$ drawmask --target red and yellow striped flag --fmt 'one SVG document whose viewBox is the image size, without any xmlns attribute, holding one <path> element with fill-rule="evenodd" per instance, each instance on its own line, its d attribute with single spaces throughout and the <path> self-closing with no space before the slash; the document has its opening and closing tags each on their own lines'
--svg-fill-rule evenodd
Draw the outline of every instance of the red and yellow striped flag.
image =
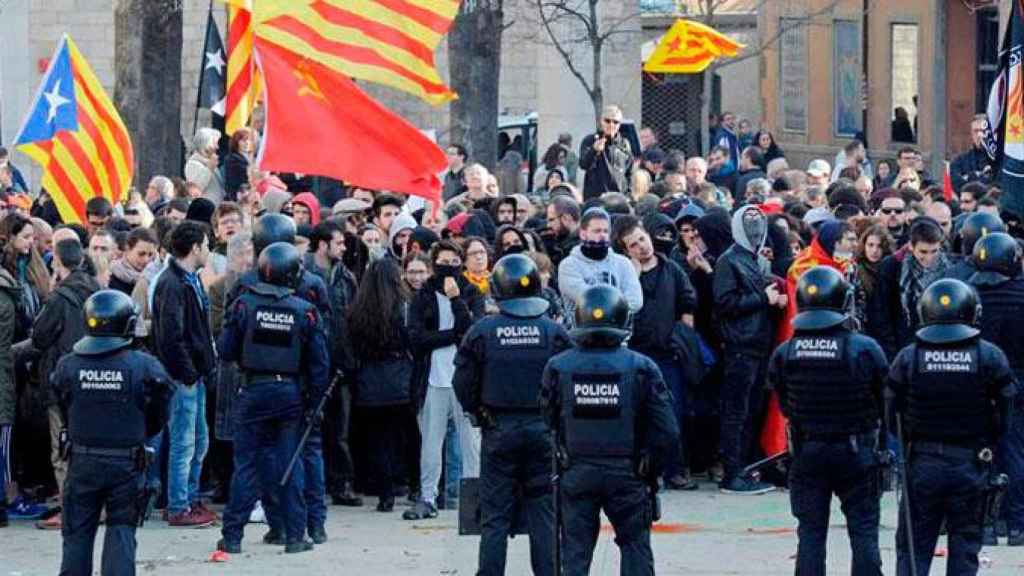
<svg viewBox="0 0 1024 576">
<path fill-rule="evenodd" d="M 228 30 L 228 57 L 226 91 L 225 129 L 229 135 L 248 124 L 255 102 L 258 81 L 255 75 L 256 69 L 253 58 L 253 30 L 251 6 L 251 0 L 246 0 L 241 6 L 234 4 L 229 5 Z"/>
<path fill-rule="evenodd" d="M 84 58 L 71 38 L 65 35 L 52 59 L 23 125 L 14 142 L 16 147 L 44 168 L 42 184 L 55 203 L 65 224 L 84 221 L 86 201 L 101 195 L 114 203 L 121 201 L 132 181 L 134 166 L 133 148 L 126 127 L 88 62 Z"/>
<path fill-rule="evenodd" d="M 457 98 L 437 72 L 434 57 L 435 50 L 448 31 L 459 9 L 460 0 L 261 0 L 254 5 L 255 34 L 265 40 L 351 77 L 385 85 L 410 93 L 434 105 L 439 105 Z M 228 0 L 234 6 L 247 0 Z"/>
</svg>

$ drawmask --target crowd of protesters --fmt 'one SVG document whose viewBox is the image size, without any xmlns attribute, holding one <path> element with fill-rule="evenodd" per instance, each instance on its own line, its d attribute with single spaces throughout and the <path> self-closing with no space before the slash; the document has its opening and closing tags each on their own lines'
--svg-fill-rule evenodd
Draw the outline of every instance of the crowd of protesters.
<svg viewBox="0 0 1024 576">
<path fill-rule="evenodd" d="M 1021 214 L 1000 213 L 990 165 L 975 150 L 954 162 L 955 198 L 945 198 L 940 178 L 926 172 L 920 151 L 906 146 L 892 159 L 870 159 L 862 140 L 855 140 L 831 157 L 792 167 L 770 131 L 724 113 L 704 157 L 659 148 L 654 130 L 640 130 L 641 150 L 634 150 L 619 131 L 623 113 L 613 106 L 603 112 L 600 127 L 574 147 L 566 134 L 546 151 L 532 191 L 472 160 L 460 144 L 449 145 L 442 205 L 437 210 L 420 198 L 256 170 L 252 159 L 260 134 L 251 128 L 237 131 L 221 153 L 217 130 L 199 129 L 181 179 L 157 175 L 118 206 L 101 197 L 88 200 L 84 224 L 64 224 L 46 191 L 33 192 L 0 150 L 0 190 L 6 209 L 0 225 L 0 480 L 10 517 L 36 519 L 40 528 L 60 528 L 60 514 L 51 506 L 67 471 L 59 450 L 62 419 L 48 381 L 49 371 L 84 332 L 83 301 L 100 288 L 117 289 L 133 297 L 141 313 L 135 336 L 158 357 L 178 384 L 167 429 L 150 444 L 161 457 L 147 476 L 169 525 L 206 526 L 216 519 L 208 504 L 225 502 L 231 474 L 229 367 L 218 360 L 215 348 L 231 293 L 254 260 L 251 227 L 262 214 L 281 213 L 294 218 L 306 271 L 319 276 L 328 289 L 319 305 L 327 321 L 334 370 L 342 376 L 324 415 L 322 487 L 335 505 L 361 506 L 363 496 L 375 496 L 380 512 L 391 512 L 400 498 L 406 519 L 424 519 L 458 505 L 459 478 L 479 474 L 480 435 L 463 412 L 452 388 L 457 346 L 474 321 L 493 312 L 488 271 L 504 254 L 527 253 L 540 268 L 551 317 L 571 328 L 576 299 L 588 285 L 609 284 L 621 289 L 633 312 L 630 347 L 654 359 L 669 384 L 683 436 L 662 478 L 667 489 L 692 490 L 701 478 L 734 493 L 761 493 L 763 486 L 740 477 L 740 469 L 763 453 L 759 439 L 770 399 L 763 390 L 766 361 L 776 345 L 790 335 L 788 320 L 795 314 L 794 271 L 822 264 L 841 269 L 856 287 L 855 312 L 863 331 L 877 339 L 890 357 L 910 341 L 916 327 L 916 300 L 932 280 L 953 275 L 968 249 L 958 240 L 961 225 L 972 212 L 991 212 L 1013 236 L 1024 236 Z M 765 243 L 751 246 L 743 222 L 760 214 L 769 222 Z"/>
</svg>

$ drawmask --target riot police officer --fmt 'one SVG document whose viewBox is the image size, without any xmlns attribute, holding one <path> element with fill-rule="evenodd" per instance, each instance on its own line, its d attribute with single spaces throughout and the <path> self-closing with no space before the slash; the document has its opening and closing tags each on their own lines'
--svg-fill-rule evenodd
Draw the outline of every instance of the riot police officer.
<svg viewBox="0 0 1024 576">
<path fill-rule="evenodd" d="M 326 518 L 325 486 L 321 428 L 318 422 L 303 448 L 301 462 L 305 472 L 305 495 L 307 510 L 307 526 L 310 538 L 317 544 L 326 543 L 327 536 L 324 526 Z M 256 258 L 270 245 L 279 242 L 294 244 L 297 228 L 293 219 L 282 214 L 266 214 L 258 219 L 253 226 L 253 247 Z M 299 274 L 297 284 L 291 287 L 297 297 L 315 306 L 320 314 L 323 331 L 327 331 L 330 324 L 332 312 L 328 293 L 323 280 L 319 276 L 303 269 Z M 261 500 L 269 528 L 263 539 L 266 544 L 286 545 L 283 527 L 283 512 L 272 494 L 265 494 Z M 226 299 L 226 310 L 244 292 L 260 282 L 259 272 L 254 268 L 240 277 Z M 307 398 L 308 402 L 316 404 L 319 398 Z"/>
<path fill-rule="evenodd" d="M 559 461 L 560 488 L 564 522 L 559 528 L 564 537 L 563 571 L 568 576 L 588 575 L 599 528 L 602 508 L 612 524 L 621 553 L 621 575 L 654 575 L 654 561 L 650 541 L 650 524 L 660 516 L 653 487 L 669 449 L 679 443 L 679 430 L 667 388 L 654 361 L 621 345 L 628 336 L 629 308 L 619 289 L 602 284 L 585 289 L 576 306 L 576 328 L 571 334 L 576 347 L 550 359 L 544 372 L 542 400 L 549 423 L 555 431 Z"/>
<path fill-rule="evenodd" d="M 898 575 L 912 575 L 911 562 L 915 563 L 917 576 L 927 576 L 941 524 L 945 517 L 949 543 L 947 574 L 976 575 L 982 540 L 982 510 L 988 485 L 993 449 L 1005 434 L 1016 389 L 1013 375 L 1003 351 L 979 336 L 980 305 L 973 288 L 956 279 L 943 279 L 930 284 L 917 304 L 922 326 L 916 333 L 916 341 L 899 352 L 891 368 L 886 386 L 886 409 L 890 424 L 898 426 L 905 443 L 906 471 L 903 508 L 897 533 Z"/>
<path fill-rule="evenodd" d="M 981 323 L 981 337 L 1000 347 L 1006 355 L 1018 383 L 1024 381 L 1024 334 L 1021 330 L 1020 320 L 1024 315 L 1024 276 L 1022 272 L 1022 250 L 1017 240 L 1005 233 L 993 233 L 975 243 L 973 257 L 977 271 L 969 280 L 977 292 L 984 311 Z M 1009 484 L 1003 505 L 1006 512 L 1008 540 L 1009 546 L 1024 546 L 1024 395 L 1018 394 L 1009 432 L 1003 439 L 996 456 L 1001 471 L 1008 475 Z M 985 545 L 998 545 L 998 540 L 994 524 L 985 526 Z"/>
<path fill-rule="evenodd" d="M 216 544 L 220 551 L 240 553 L 244 525 L 263 489 L 276 493 L 286 537 L 286 553 L 304 552 L 312 548 L 312 543 L 304 539 L 307 513 L 303 492 L 304 476 L 302 466 L 295 467 L 284 487 L 278 486 L 287 464 L 298 447 L 304 404 L 303 384 L 310 389 L 310 398 L 320 398 L 327 386 L 329 361 L 321 318 L 315 306 L 293 295 L 293 290 L 300 278 L 301 264 L 298 250 L 290 244 L 279 242 L 264 248 L 258 259 L 259 283 L 250 287 L 231 305 L 218 347 L 224 360 L 237 362 L 241 373 L 241 390 L 235 405 L 237 422 L 234 434 L 234 471 L 229 501 L 223 516 L 222 539 Z"/>
<path fill-rule="evenodd" d="M 66 451 L 70 459 L 68 474 L 63 491 L 63 555 L 60 574 L 71 576 L 90 576 L 93 572 L 93 547 L 102 508 L 107 512 L 101 573 L 105 575 L 134 575 L 136 550 L 135 531 L 144 510 L 144 481 L 147 458 L 144 446 L 146 439 L 159 433 L 168 421 L 168 407 L 175 385 L 158 360 L 148 354 L 130 349 L 137 317 L 132 300 L 120 291 L 102 290 L 89 297 L 84 304 L 86 335 L 74 345 L 73 352 L 60 359 L 50 379 L 55 389 L 68 426 Z"/>
<path fill-rule="evenodd" d="M 975 212 L 966 218 L 959 230 L 957 241 L 961 257 L 947 273 L 947 277 L 967 282 L 977 269 L 976 262 L 972 256 L 975 245 L 981 239 L 990 234 L 1006 232 L 1005 226 L 1000 218 L 996 215 L 984 212 Z"/>
<path fill-rule="evenodd" d="M 466 334 L 456 356 L 453 386 L 463 410 L 474 417 L 482 429 L 480 494 L 481 528 L 478 576 L 497 576 L 505 573 L 507 539 L 512 534 L 517 490 L 521 491 L 530 538 L 531 560 L 534 575 L 553 574 L 553 553 L 551 537 L 554 524 L 550 487 L 551 439 L 538 402 L 542 373 L 549 358 L 571 346 L 569 336 L 562 326 L 547 317 L 548 301 L 543 298 L 539 272 L 532 259 L 520 253 L 502 257 L 495 265 L 491 280 L 492 292 L 500 313 L 480 320 Z"/>
<path fill-rule="evenodd" d="M 804 273 L 797 283 L 796 299 L 798 314 L 793 318 L 794 336 L 776 349 L 770 361 L 768 375 L 769 383 L 778 393 L 782 411 L 789 418 L 792 459 L 789 481 L 792 512 L 799 522 L 796 574 L 826 574 L 826 545 L 832 494 L 839 498 L 846 517 L 852 552 L 852 575 L 882 575 L 878 540 L 880 516 L 880 494 L 877 453 L 879 440 L 886 437 L 879 429 L 883 405 L 883 390 L 888 364 L 881 348 L 872 338 L 852 332 L 846 325 L 849 307 L 854 296 L 852 288 L 840 272 L 828 266 L 817 266 Z"/>
</svg>

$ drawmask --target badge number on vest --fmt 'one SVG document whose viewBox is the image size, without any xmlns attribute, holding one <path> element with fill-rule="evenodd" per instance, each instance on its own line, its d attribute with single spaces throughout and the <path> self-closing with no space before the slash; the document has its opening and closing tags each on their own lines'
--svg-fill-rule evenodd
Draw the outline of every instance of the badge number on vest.
<svg viewBox="0 0 1024 576">
<path fill-rule="evenodd" d="M 940 350 L 918 349 L 918 370 L 923 373 L 977 373 L 977 353 L 976 349 L 956 350 L 944 349 Z"/>
<path fill-rule="evenodd" d="M 572 385 L 573 417 L 580 419 L 611 419 L 616 418 L 621 414 L 622 388 L 621 384 L 622 378 L 617 374 L 581 374 L 573 376 Z"/>
<path fill-rule="evenodd" d="M 84 391 L 121 391 L 126 379 L 124 373 L 120 370 L 86 369 L 80 369 L 78 373 L 79 385 L 80 389 Z"/>
<path fill-rule="evenodd" d="M 262 344 L 280 347 L 288 347 L 291 342 L 291 334 L 296 322 L 295 314 L 289 310 L 268 308 L 258 308 L 255 316 L 256 326 L 254 332 L 254 342 Z"/>
</svg>

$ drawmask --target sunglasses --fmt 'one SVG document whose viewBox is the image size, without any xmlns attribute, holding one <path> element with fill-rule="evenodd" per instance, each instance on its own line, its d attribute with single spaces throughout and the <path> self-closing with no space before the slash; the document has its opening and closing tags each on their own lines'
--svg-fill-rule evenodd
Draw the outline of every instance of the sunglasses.
<svg viewBox="0 0 1024 576">
<path fill-rule="evenodd" d="M 897 214 L 895 215 L 903 214 L 904 209 L 891 208 L 881 208 L 881 212 L 886 215 L 890 215 Z"/>
<path fill-rule="evenodd" d="M 607 118 L 603 118 L 603 121 L 606 123 L 617 125 L 621 123 L 621 121 L 619 120 Z"/>
</svg>

